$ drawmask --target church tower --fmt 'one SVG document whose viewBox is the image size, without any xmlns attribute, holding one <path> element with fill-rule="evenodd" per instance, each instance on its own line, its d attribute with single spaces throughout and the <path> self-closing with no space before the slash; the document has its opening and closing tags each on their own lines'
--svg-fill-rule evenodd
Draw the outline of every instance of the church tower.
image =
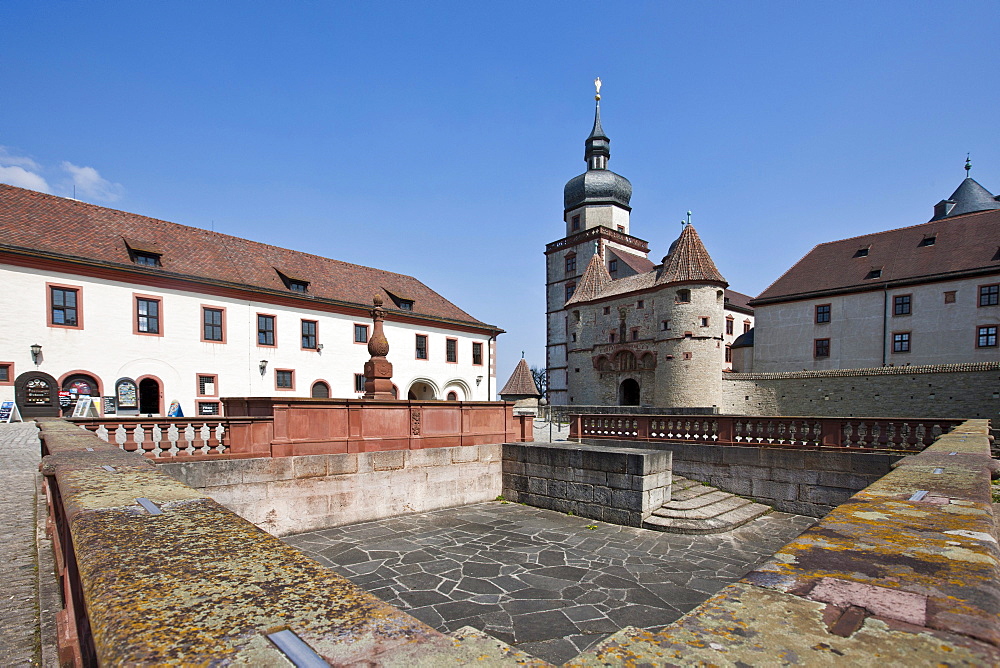
<svg viewBox="0 0 1000 668">
<path fill-rule="evenodd" d="M 601 121 L 600 95 L 601 81 L 596 79 L 594 126 L 585 141 L 586 172 L 569 180 L 564 189 L 564 211 L 565 237 L 546 246 L 546 289 L 548 401 L 554 406 L 574 403 L 568 392 L 568 355 L 574 343 L 567 326 L 569 313 L 565 304 L 573 295 L 584 270 L 595 255 L 599 255 L 613 279 L 633 274 L 649 265 L 647 242 L 629 235 L 632 187 L 628 180 L 607 168 L 610 155 L 610 140 L 604 132 Z"/>
</svg>

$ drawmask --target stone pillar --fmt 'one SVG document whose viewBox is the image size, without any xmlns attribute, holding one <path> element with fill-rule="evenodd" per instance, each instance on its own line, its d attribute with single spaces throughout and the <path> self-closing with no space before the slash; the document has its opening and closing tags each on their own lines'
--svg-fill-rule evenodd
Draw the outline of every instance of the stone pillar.
<svg viewBox="0 0 1000 668">
<path fill-rule="evenodd" d="M 372 357 L 364 365 L 365 387 L 364 399 L 394 399 L 392 391 L 392 364 L 385 358 L 389 351 L 389 345 L 383 330 L 384 311 L 382 307 L 383 301 L 380 295 L 375 295 L 373 299 L 374 307 L 371 312 L 374 325 L 373 333 L 368 342 L 368 351 Z"/>
</svg>

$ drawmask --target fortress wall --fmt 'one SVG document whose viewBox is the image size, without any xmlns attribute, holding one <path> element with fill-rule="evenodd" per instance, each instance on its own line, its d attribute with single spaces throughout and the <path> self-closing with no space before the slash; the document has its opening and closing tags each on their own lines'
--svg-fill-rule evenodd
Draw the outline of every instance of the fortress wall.
<svg viewBox="0 0 1000 668">
<path fill-rule="evenodd" d="M 781 373 L 725 373 L 719 411 L 724 414 L 755 415 L 799 415 L 845 417 L 916 417 L 983 418 L 992 420 L 995 429 L 1000 425 L 1000 362 Z"/>
</svg>

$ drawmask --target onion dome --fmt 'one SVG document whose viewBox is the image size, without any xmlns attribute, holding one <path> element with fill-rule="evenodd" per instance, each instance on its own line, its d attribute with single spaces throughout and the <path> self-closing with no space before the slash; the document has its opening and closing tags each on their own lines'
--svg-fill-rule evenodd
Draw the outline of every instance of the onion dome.
<svg viewBox="0 0 1000 668">
<path fill-rule="evenodd" d="M 585 143 L 585 157 L 588 167 L 586 172 L 570 180 L 564 188 L 564 206 L 567 211 L 585 204 L 614 204 L 631 211 L 629 204 L 632 192 L 631 183 L 625 178 L 607 169 L 607 163 L 610 157 L 610 140 L 602 129 L 600 115 L 600 98 L 598 94 L 596 106 L 594 126 Z"/>
</svg>

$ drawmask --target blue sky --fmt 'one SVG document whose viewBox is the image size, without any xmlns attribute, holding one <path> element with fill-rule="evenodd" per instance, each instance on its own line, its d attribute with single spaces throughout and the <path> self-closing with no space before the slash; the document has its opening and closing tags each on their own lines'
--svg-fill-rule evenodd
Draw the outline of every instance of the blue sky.
<svg viewBox="0 0 1000 668">
<path fill-rule="evenodd" d="M 501 327 L 498 381 L 504 383 L 523 351 L 532 365 L 544 365 L 544 244 L 562 237 L 562 187 L 583 169 L 583 141 L 592 126 L 594 76 L 603 78 L 602 120 L 612 142 L 611 167 L 633 183 L 632 233 L 649 241 L 654 262 L 662 258 L 687 210 L 717 264 L 734 289 L 756 295 L 817 243 L 927 221 L 933 205 L 960 184 L 966 152 L 972 152 L 973 177 L 994 193 L 1000 190 L 998 2 L 861 2 L 427 2 L 5 2 L 0 4 L 0 180 L 68 195 L 94 203 L 416 276 L 476 317 Z"/>
</svg>

